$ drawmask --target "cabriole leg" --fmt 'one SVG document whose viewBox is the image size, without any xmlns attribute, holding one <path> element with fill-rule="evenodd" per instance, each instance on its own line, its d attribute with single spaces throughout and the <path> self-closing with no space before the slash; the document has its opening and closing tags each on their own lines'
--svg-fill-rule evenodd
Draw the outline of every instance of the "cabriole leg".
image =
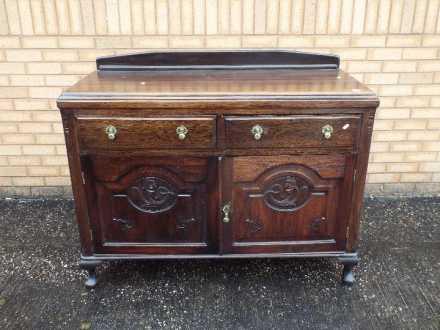
<svg viewBox="0 0 440 330">
<path fill-rule="evenodd" d="M 87 270 L 88 274 L 88 277 L 84 285 L 88 288 L 93 288 L 97 285 L 96 268 L 97 266 L 102 263 L 102 261 L 96 260 L 87 260 L 81 259 L 80 262 L 80 267 L 83 269 Z"/>
<path fill-rule="evenodd" d="M 355 281 L 354 275 L 352 269 L 353 271 L 353 267 L 357 265 L 359 261 L 357 254 L 356 255 L 344 256 L 338 258 L 338 262 L 342 264 L 343 265 L 342 278 L 342 284 L 348 285 L 352 285 Z"/>
</svg>

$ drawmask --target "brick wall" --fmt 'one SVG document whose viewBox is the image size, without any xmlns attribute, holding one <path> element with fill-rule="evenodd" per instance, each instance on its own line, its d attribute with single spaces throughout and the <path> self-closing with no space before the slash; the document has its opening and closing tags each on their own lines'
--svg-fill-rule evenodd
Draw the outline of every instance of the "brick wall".
<svg viewBox="0 0 440 330">
<path fill-rule="evenodd" d="M 368 179 L 368 191 L 379 194 L 406 193 L 427 194 L 440 192 L 440 0 L 205 0 L 0 0 L 0 191 L 4 194 L 58 194 L 68 192 L 69 181 L 66 154 L 59 115 L 54 100 L 63 90 L 94 69 L 94 60 L 97 56 L 162 48 L 225 48 L 274 47 L 334 53 L 341 55 L 342 68 L 353 74 L 381 96 L 381 104 L 375 125 Z"/>
</svg>

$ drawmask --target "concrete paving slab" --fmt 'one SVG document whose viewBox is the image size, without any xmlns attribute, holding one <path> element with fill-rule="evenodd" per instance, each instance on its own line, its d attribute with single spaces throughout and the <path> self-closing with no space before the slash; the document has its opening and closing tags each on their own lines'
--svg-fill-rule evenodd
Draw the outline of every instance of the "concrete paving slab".
<svg viewBox="0 0 440 330">
<path fill-rule="evenodd" d="M 353 287 L 340 286 L 340 268 L 333 259 L 268 259 L 234 260 L 146 261 L 105 263 L 98 271 L 99 283 L 94 290 L 84 288 L 85 273 L 78 268 L 79 244 L 72 200 L 0 200 L 0 329 L 252 329 L 440 329 L 440 198 L 384 199 L 366 199 L 360 247 L 361 262 L 355 270 L 357 282 Z"/>
</svg>

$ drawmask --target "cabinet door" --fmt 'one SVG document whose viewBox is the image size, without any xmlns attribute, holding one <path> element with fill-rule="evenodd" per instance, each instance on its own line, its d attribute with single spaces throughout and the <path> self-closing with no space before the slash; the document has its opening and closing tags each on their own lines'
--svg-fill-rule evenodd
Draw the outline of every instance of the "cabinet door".
<svg viewBox="0 0 440 330">
<path fill-rule="evenodd" d="M 230 221 L 223 222 L 223 253 L 263 253 L 318 252 L 344 250 L 346 229 L 349 215 L 351 190 L 352 166 L 352 155 L 279 156 L 231 157 L 225 163 L 224 175 L 225 179 L 223 201 L 231 203 Z"/>
<path fill-rule="evenodd" d="M 207 159 L 191 158 L 176 159 L 170 158 L 131 158 L 127 157 L 122 159 L 95 157 L 90 159 L 86 180 L 89 190 L 89 211 L 91 215 L 91 225 L 94 233 L 95 253 L 119 253 L 171 254 L 204 253 L 212 252 L 215 242 L 216 228 L 211 228 L 214 223 L 209 221 L 211 217 L 209 213 L 213 203 L 217 204 L 215 197 L 215 172 L 216 164 Z"/>
</svg>

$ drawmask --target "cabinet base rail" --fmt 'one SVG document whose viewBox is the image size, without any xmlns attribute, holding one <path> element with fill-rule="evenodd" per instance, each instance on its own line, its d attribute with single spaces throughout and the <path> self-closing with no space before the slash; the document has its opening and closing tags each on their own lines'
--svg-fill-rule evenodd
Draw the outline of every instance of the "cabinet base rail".
<svg viewBox="0 0 440 330">
<path fill-rule="evenodd" d="M 243 259 L 260 258 L 317 258 L 330 257 L 337 258 L 337 262 L 343 266 L 341 281 L 345 285 L 352 285 L 355 281 L 353 271 L 353 267 L 357 265 L 359 261 L 358 253 L 336 252 L 314 252 L 310 253 L 275 253 L 239 254 L 226 254 L 222 255 L 218 254 L 188 255 L 164 255 L 166 254 L 146 255 L 142 254 L 136 255 L 131 254 L 103 255 L 96 254 L 92 256 L 81 256 L 80 261 L 80 268 L 87 270 L 88 276 L 85 285 L 88 288 L 93 288 L 98 284 L 96 270 L 99 265 L 106 261 L 123 260 L 153 260 L 168 259 L 172 260 L 179 259 L 234 259 L 239 258 Z"/>
</svg>

